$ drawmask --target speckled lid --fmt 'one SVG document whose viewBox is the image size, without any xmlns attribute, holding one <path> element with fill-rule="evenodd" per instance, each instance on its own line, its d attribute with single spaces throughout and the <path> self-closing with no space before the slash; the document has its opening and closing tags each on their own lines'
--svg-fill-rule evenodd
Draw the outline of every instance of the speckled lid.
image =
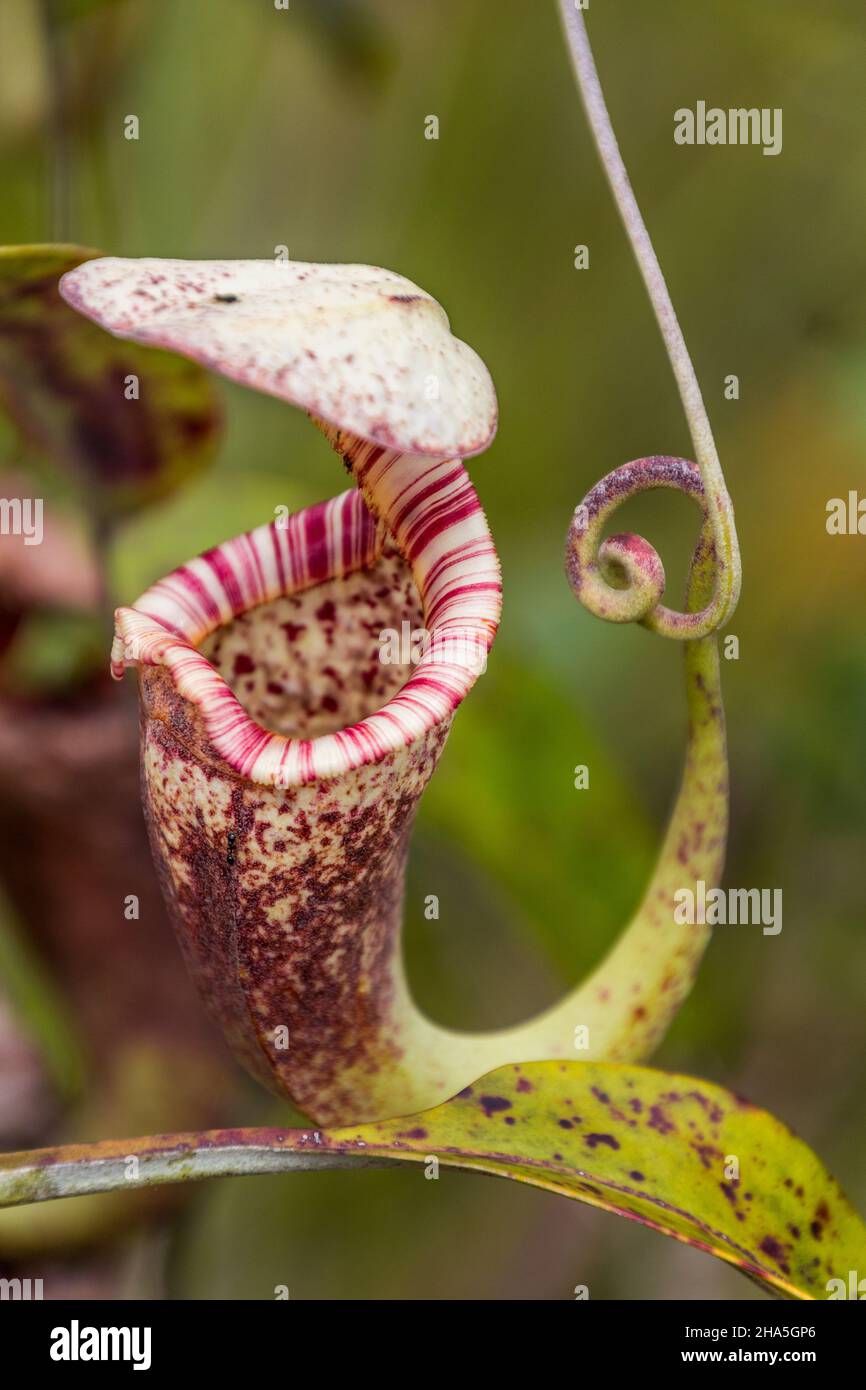
<svg viewBox="0 0 866 1390">
<path fill-rule="evenodd" d="M 403 276 L 377 267 L 268 260 L 224 260 L 126 259 L 107 257 L 86 262 L 61 278 L 60 291 L 73 307 L 116 335 L 178 352 L 234 380 L 287 401 L 331 423 L 386 448 L 435 457 L 466 457 L 486 449 L 495 433 L 498 407 L 490 375 L 477 353 L 451 334 L 448 317 L 437 301 Z"/>
</svg>

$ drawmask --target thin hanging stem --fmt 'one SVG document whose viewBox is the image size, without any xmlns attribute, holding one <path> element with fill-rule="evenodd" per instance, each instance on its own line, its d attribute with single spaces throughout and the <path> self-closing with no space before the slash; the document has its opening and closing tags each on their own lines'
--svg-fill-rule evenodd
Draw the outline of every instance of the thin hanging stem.
<svg viewBox="0 0 866 1390">
<path fill-rule="evenodd" d="M 598 153 L 649 296 L 678 387 L 704 485 L 716 549 L 718 577 L 713 626 L 719 626 L 732 615 L 740 593 L 740 559 L 733 513 L 707 412 L 692 361 L 654 248 L 635 196 L 610 119 L 588 37 L 583 11 L 571 0 L 560 0 L 560 11 L 583 105 L 590 125 Z"/>
</svg>

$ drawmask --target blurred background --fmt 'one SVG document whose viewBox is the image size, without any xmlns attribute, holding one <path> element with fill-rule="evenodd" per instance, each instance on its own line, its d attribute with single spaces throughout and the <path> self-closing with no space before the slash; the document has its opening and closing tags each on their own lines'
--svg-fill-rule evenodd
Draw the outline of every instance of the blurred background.
<svg viewBox="0 0 866 1390">
<path fill-rule="evenodd" d="M 293 0 L 285 12 L 268 0 L 2 0 L 0 14 L 0 242 L 69 241 L 124 256 L 269 257 L 284 244 L 293 259 L 375 263 L 406 274 L 444 303 L 455 329 L 490 365 L 502 415 L 495 445 L 470 465 L 504 563 L 505 618 L 487 673 L 461 712 L 417 822 L 406 910 L 407 953 L 417 998 L 443 1023 L 470 1028 L 508 1024 L 551 1002 L 596 962 L 636 905 L 662 834 L 685 748 L 681 651 L 647 632 L 600 624 L 576 606 L 562 572 L 569 514 L 598 477 L 634 456 L 691 451 L 661 342 L 588 137 L 552 0 Z M 737 513 L 744 563 L 738 659 L 723 662 L 734 798 L 728 883 L 784 890 L 784 930 L 772 938 L 749 926 L 719 927 L 695 989 L 654 1062 L 722 1082 L 781 1116 L 818 1151 L 862 1210 L 866 1205 L 866 944 L 863 939 L 866 735 L 865 538 L 826 534 L 826 502 L 866 486 L 866 124 L 861 120 L 866 21 L 861 0 L 659 0 L 594 0 L 588 20 L 614 123 L 699 373 Z M 530 1189 L 445 1171 L 435 1183 L 398 1171 L 232 1180 L 191 1191 L 179 1207 L 127 1216 L 39 1213 L 39 1231 L 0 1222 L 0 1254 L 46 1277 L 46 1294 L 263 1299 L 285 1284 L 293 1298 L 568 1299 L 585 1283 L 592 1298 L 762 1297 L 728 1267 L 637 1226 Z M 128 858 L 97 946 L 75 939 L 69 866 L 51 905 L 56 931 L 47 945 L 10 864 L 1 910 L 0 1064 L 5 1148 L 62 1132 L 92 1139 L 141 1132 L 145 1121 L 287 1123 L 292 1117 L 241 1077 L 199 1015 L 154 896 L 138 922 L 122 918 Z M 212 461 L 171 494 L 127 514 L 106 543 L 111 601 L 124 602 L 200 549 L 343 488 L 342 470 L 307 420 L 276 401 L 217 382 L 224 429 Z M 92 627 L 69 653 L 69 625 L 42 616 L 12 642 L 8 700 L 48 724 L 103 649 Z M 676 146 L 673 111 L 696 104 L 783 108 L 784 151 Z M 628 505 L 615 527 L 651 536 L 669 571 L 668 601 L 678 607 L 698 515 L 683 498 L 663 493 Z M 125 1103 L 101 1078 L 116 1038 L 103 1001 L 135 977 L 152 998 Z M 15 430 L 0 423 L 0 465 L 29 467 Z M 95 838 L 91 890 L 117 846 Z M 21 815 L 8 805 L 3 835 L 14 859 Z M 61 487 L 55 505 L 72 535 L 81 520 Z M 44 845 L 31 834 L 27 852 L 53 853 L 64 832 L 54 824 Z M 574 790 L 574 766 L 589 764 L 590 791 Z M 122 791 L 138 830 L 133 769 Z M 176 1041 L 181 1034 L 191 1062 L 179 1080 Z M 424 920 L 424 898 L 439 895 L 439 921 Z M 575 245 L 589 246 L 589 270 L 574 269 Z M 739 376 L 739 400 L 724 399 L 728 375 Z M 427 116 L 438 116 L 439 139 L 424 139 Z M 139 139 L 124 138 L 127 116 L 139 117 Z"/>
</svg>

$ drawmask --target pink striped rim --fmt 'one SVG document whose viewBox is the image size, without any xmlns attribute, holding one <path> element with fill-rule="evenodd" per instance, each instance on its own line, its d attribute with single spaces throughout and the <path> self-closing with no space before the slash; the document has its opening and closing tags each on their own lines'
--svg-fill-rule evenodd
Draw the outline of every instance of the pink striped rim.
<svg viewBox="0 0 866 1390">
<path fill-rule="evenodd" d="M 133 607 L 117 610 L 111 673 L 119 679 L 128 665 L 165 665 L 181 695 L 200 708 L 209 736 L 218 752 L 239 775 L 254 783 L 289 788 L 345 773 L 413 743 L 453 713 L 475 681 L 495 635 L 501 608 L 501 583 L 498 559 L 481 506 L 462 464 L 457 459 L 431 461 L 358 442 L 352 462 L 361 487 L 292 515 L 281 528 L 272 522 L 204 553 L 149 589 Z M 381 552 L 383 534 L 365 503 L 375 495 L 376 510 L 408 562 L 420 594 L 429 641 L 417 667 L 401 690 L 377 712 L 338 732 L 308 740 L 287 738 L 264 729 L 249 716 L 225 681 L 197 647 L 210 633 L 253 607 L 370 565 Z"/>
</svg>

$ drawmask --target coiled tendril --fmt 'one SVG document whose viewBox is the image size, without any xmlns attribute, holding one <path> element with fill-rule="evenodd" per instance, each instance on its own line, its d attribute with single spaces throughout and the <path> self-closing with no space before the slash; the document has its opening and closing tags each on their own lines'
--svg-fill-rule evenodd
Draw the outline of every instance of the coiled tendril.
<svg viewBox="0 0 866 1390">
<path fill-rule="evenodd" d="M 721 582 L 723 572 L 700 469 L 695 463 L 676 457 L 652 456 L 631 461 L 600 479 L 575 510 L 568 536 L 566 567 L 571 588 L 585 608 L 599 618 L 618 623 L 638 622 L 665 637 L 694 641 L 710 634 L 725 620 L 731 608 L 728 585 Z M 705 519 L 696 551 L 712 561 L 716 582 L 711 600 L 697 611 L 677 612 L 661 602 L 665 587 L 665 568 L 655 548 L 641 536 L 623 532 L 601 540 L 603 529 L 619 506 L 639 493 L 660 488 L 676 488 L 697 500 Z"/>
</svg>

